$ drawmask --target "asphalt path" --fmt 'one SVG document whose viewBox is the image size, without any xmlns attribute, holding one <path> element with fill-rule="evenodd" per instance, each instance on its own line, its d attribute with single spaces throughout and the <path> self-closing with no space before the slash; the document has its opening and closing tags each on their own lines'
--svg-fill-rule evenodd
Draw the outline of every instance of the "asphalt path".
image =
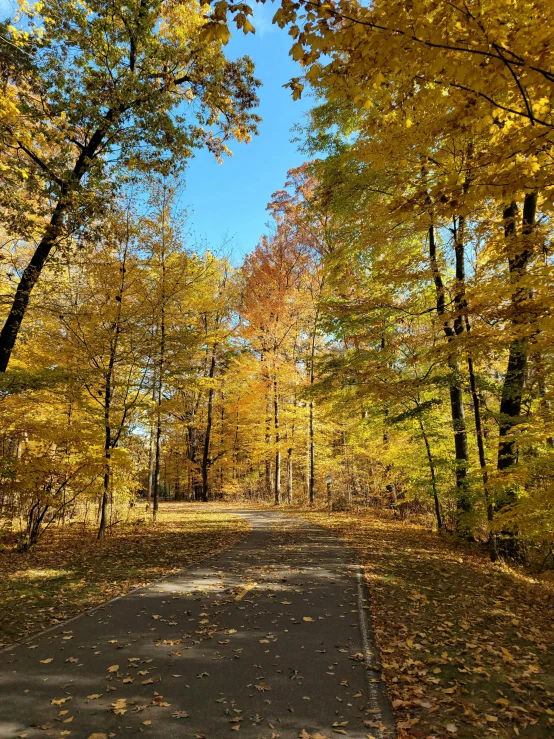
<svg viewBox="0 0 554 739">
<path fill-rule="evenodd" d="M 393 737 L 393 723 L 381 677 L 369 620 L 370 606 L 360 569 L 351 550 L 326 530 L 276 512 L 234 511 L 250 520 L 252 532 L 232 548 L 164 580 L 139 589 L 35 637 L 33 641 L 0 652 L 0 739 L 59 737 L 77 739 L 143 736 L 147 739 L 215 739 L 236 735 L 245 739 L 283 739 L 345 736 L 356 739 Z"/>
</svg>

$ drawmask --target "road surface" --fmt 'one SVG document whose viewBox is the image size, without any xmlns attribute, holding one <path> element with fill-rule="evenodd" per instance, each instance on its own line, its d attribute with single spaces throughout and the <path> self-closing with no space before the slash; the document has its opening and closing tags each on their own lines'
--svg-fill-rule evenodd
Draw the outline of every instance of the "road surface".
<svg viewBox="0 0 554 739">
<path fill-rule="evenodd" d="M 369 625 L 367 596 L 356 560 L 345 545 L 325 530 L 276 512 L 236 511 L 250 520 L 252 532 L 231 549 L 155 584 L 140 589 L 41 634 L 32 641 L 0 652 L 0 739 L 59 737 L 74 739 L 143 736 L 147 739 L 214 739 L 237 736 L 246 739 L 298 739 L 344 736 L 357 739 L 393 737 L 392 723 Z"/>
</svg>

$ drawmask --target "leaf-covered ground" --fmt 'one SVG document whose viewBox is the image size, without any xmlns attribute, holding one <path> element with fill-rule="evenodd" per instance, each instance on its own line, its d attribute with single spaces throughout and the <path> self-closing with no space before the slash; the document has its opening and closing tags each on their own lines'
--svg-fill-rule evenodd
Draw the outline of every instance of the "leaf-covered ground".
<svg viewBox="0 0 554 739">
<path fill-rule="evenodd" d="M 157 522 L 145 521 L 142 512 L 134 522 L 115 526 L 104 542 L 97 543 L 94 529 L 85 530 L 78 524 L 49 530 L 30 553 L 18 553 L 7 547 L 0 554 L 0 646 L 4 646 L 48 627 L 131 589 L 186 566 L 233 544 L 249 529 L 244 520 L 229 513 L 203 509 L 193 505 L 165 503 L 161 507 Z"/>
<path fill-rule="evenodd" d="M 383 674 L 397 719 L 400 737 L 477 739 L 483 737 L 524 737 L 546 739 L 554 736 L 554 637 L 552 616 L 554 600 L 552 588 L 504 565 L 493 565 L 479 552 L 440 538 L 418 526 L 359 513 L 334 513 L 330 519 L 325 512 L 302 512 L 302 516 L 329 527 L 357 549 L 361 562 L 365 565 L 372 598 L 372 615 L 383 667 Z"/>
</svg>

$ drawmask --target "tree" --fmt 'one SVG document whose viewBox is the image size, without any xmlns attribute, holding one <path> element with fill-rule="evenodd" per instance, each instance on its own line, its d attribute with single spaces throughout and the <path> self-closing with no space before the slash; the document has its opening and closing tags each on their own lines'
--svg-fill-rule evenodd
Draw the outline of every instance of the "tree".
<svg viewBox="0 0 554 739">
<path fill-rule="evenodd" d="M 148 298 L 145 277 L 137 247 L 137 233 L 132 211 L 128 208 L 125 212 L 115 211 L 106 223 L 104 237 L 92 254 L 90 263 L 71 265 L 65 301 L 58 309 L 66 337 L 63 341 L 68 368 L 80 379 L 90 398 L 89 413 L 96 417 L 103 430 L 103 481 L 100 504 L 98 539 L 105 538 L 108 522 L 108 507 L 112 499 L 112 487 L 114 455 L 147 393 L 146 374 L 148 367 L 148 346 L 149 324 L 144 321 Z"/>
<path fill-rule="evenodd" d="M 27 178 L 38 192 L 32 191 L 32 196 L 50 204 L 45 217 L 38 219 L 32 235 L 37 244 L 32 256 L 22 273 L 0 336 L 0 372 L 6 369 L 33 290 L 51 252 L 76 231 L 87 227 L 125 169 L 162 171 L 181 166 L 199 145 L 208 147 L 218 158 L 228 150 L 225 141 L 231 137 L 245 142 L 256 129 L 258 117 L 251 112 L 257 102 L 252 63 L 247 57 L 232 62 L 225 59 L 219 42 L 206 43 L 201 31 L 206 22 L 206 10 L 193 2 L 177 4 L 168 2 L 103 3 L 96 0 L 78 5 L 61 0 L 48 0 L 38 5 L 24 7 L 19 20 L 20 29 L 11 26 L 2 43 L 21 49 L 14 61 L 21 62 L 9 88 L 12 106 L 26 121 L 25 131 L 11 123 L 13 116 L 7 116 L 0 127 L 0 140 L 4 149 L 3 186 L 12 192 Z"/>
</svg>

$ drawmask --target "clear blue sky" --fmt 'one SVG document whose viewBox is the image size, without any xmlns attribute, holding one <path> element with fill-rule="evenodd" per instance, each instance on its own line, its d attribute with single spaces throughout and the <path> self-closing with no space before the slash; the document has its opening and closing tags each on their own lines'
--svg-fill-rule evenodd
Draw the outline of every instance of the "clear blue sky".
<svg viewBox="0 0 554 739">
<path fill-rule="evenodd" d="M 232 143 L 233 156 L 218 164 L 208 152 L 200 152 L 191 163 L 186 176 L 186 190 L 181 194 L 180 201 L 190 213 L 189 225 L 198 239 L 204 241 L 211 250 L 216 252 L 226 237 L 232 240 L 233 261 L 237 263 L 255 247 L 269 217 L 265 209 L 272 193 L 284 185 L 287 170 L 302 163 L 303 157 L 297 150 L 297 144 L 291 143 L 293 125 L 302 121 L 303 114 L 310 106 L 310 99 L 292 100 L 290 90 L 282 87 L 292 76 L 301 76 L 301 68 L 288 56 L 291 40 L 285 31 L 271 25 L 271 20 L 276 8 L 272 2 L 265 5 L 256 5 L 253 23 L 257 33 L 245 35 L 235 29 L 231 40 L 225 49 L 230 59 L 247 54 L 254 60 L 257 76 L 263 85 L 259 92 L 261 103 L 258 112 L 263 118 L 258 134 L 249 145 Z"/>
<path fill-rule="evenodd" d="M 237 264 L 256 246 L 268 220 L 266 206 L 272 194 L 284 185 L 287 170 L 302 163 L 303 158 L 291 140 L 294 135 L 290 128 L 302 121 L 303 113 L 311 107 L 309 98 L 292 101 L 290 90 L 282 87 L 292 77 L 301 75 L 301 67 L 288 56 L 291 40 L 285 31 L 270 23 L 276 8 L 274 2 L 269 1 L 264 5 L 254 3 L 254 23 L 257 33 L 245 35 L 234 28 L 232 39 L 224 49 L 229 59 L 247 54 L 255 61 L 256 75 L 263 83 L 259 93 L 261 103 L 257 112 L 264 118 L 259 128 L 259 135 L 248 145 L 231 142 L 233 157 L 226 157 L 223 164 L 218 164 L 208 152 L 202 151 L 192 160 L 186 175 L 186 190 L 180 194 L 179 203 L 189 211 L 189 226 L 201 248 L 205 246 L 218 253 L 224 241 L 230 241 L 223 250 L 227 254 L 232 246 L 233 262 Z M 13 16 L 17 6 L 16 0 L 0 0 L 0 17 Z"/>
</svg>

